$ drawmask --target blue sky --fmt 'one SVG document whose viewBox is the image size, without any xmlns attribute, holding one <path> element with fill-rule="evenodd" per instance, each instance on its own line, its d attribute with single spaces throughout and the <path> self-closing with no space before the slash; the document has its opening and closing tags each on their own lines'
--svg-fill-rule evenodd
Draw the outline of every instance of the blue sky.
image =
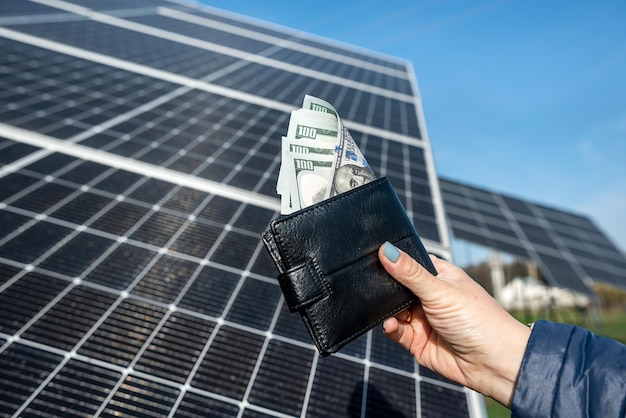
<svg viewBox="0 0 626 418">
<path fill-rule="evenodd" d="M 422 98 L 428 131 L 439 175 L 485 188 L 591 217 L 622 251 L 626 251 L 626 1 L 533 0 L 501 1 L 450 0 L 446 1 L 327 1 L 301 2 L 274 0 L 255 2 L 240 0 L 204 1 L 209 5 L 406 59 L 413 63 Z"/>
</svg>

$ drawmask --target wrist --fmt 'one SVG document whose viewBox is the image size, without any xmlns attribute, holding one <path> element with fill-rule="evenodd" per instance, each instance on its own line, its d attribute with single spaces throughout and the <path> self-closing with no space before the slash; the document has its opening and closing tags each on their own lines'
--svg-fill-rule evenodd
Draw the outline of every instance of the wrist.
<svg viewBox="0 0 626 418">
<path fill-rule="evenodd" d="M 531 332 L 531 328 L 510 317 L 513 322 L 510 327 L 504 328 L 508 330 L 507 334 L 501 336 L 499 346 L 495 352 L 486 363 L 486 374 L 479 391 L 483 394 L 492 398 L 507 407 L 510 408 L 522 363 Z"/>
</svg>

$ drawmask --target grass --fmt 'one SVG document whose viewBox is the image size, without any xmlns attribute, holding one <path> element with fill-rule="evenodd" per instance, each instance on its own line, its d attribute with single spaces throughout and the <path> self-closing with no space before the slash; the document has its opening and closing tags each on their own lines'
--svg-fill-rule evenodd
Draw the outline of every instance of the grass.
<svg viewBox="0 0 626 418">
<path fill-rule="evenodd" d="M 585 316 L 581 312 L 573 311 L 558 311 L 542 316 L 524 313 L 520 313 L 514 314 L 519 320 L 525 323 L 533 322 L 539 319 L 547 319 L 558 322 L 570 323 L 584 327 L 599 335 L 605 336 L 621 342 L 622 344 L 626 344 L 626 309 L 612 309 L 601 312 L 601 319 L 593 321 L 589 319 L 589 315 Z M 511 415 L 511 411 L 490 398 L 484 397 L 488 418 L 509 418 Z"/>
</svg>

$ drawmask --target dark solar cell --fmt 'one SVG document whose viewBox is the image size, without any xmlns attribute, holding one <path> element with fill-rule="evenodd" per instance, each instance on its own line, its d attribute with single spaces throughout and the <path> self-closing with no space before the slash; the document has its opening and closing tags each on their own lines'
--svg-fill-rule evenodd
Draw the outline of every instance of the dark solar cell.
<svg viewBox="0 0 626 418">
<path fill-rule="evenodd" d="M 23 15 L 54 13 L 61 13 L 58 9 L 40 4 L 31 2 L 25 2 L 21 0 L 5 0 L 0 3 L 0 16 Z"/>
<path fill-rule="evenodd" d="M 164 303 L 170 303 L 174 302 L 179 293 L 196 270 L 199 264 L 165 255 L 156 262 L 135 287 L 131 293 Z"/>
<path fill-rule="evenodd" d="M 313 351 L 272 339 L 269 344 L 248 399 L 251 404 L 273 409 L 289 415 L 300 415 L 302 408 L 313 358 Z"/>
<path fill-rule="evenodd" d="M 40 148 L 27 144 L 15 143 L 7 147 L 0 149 L 0 166 L 4 164 L 8 164 L 20 159 L 38 150 Z"/>
<path fill-rule="evenodd" d="M 90 219 L 109 204 L 111 203 L 111 199 L 103 196 L 88 192 L 86 192 L 79 195 L 52 213 L 51 216 L 55 218 L 65 220 L 80 225 Z"/>
<path fill-rule="evenodd" d="M 277 213 L 271 210 L 266 209 L 251 205 L 246 205 L 242 212 L 234 223 L 233 226 L 257 233 L 262 233 L 268 226 L 270 221 L 276 217 Z"/>
<path fill-rule="evenodd" d="M 224 237 L 218 249 L 213 254 L 210 259 L 218 263 L 238 268 L 244 270 L 247 266 L 253 253 L 258 247 L 260 243 L 258 236 L 245 235 L 234 231 L 231 231 Z"/>
<path fill-rule="evenodd" d="M 197 221 L 195 221 L 190 223 L 178 237 L 176 241 L 170 246 L 170 250 L 191 255 L 200 258 L 204 258 L 215 243 L 222 232 L 224 228 Z"/>
<path fill-rule="evenodd" d="M 18 173 L 11 173 L 1 178 L 0 179 L 0 199 L 4 200 L 23 190 L 37 181 L 36 178 Z"/>
<path fill-rule="evenodd" d="M 147 349 L 135 365 L 134 369 L 177 382 L 184 383 L 198 358 L 212 331 L 214 324 L 211 322 L 180 313 L 175 311 L 160 329 L 158 334 L 150 343 Z"/>
<path fill-rule="evenodd" d="M 17 237 L 0 246 L 0 256 L 10 259 L 28 264 L 34 261 L 57 243 L 64 237 L 72 231 L 68 228 L 47 222 L 38 222 L 30 228 Z"/>
<path fill-rule="evenodd" d="M 91 227 L 117 235 L 123 235 L 144 216 L 149 212 L 150 209 L 125 202 L 118 203 L 101 216 L 90 225 Z"/>
<path fill-rule="evenodd" d="M 282 304 L 282 308 L 273 331 L 273 333 L 306 343 L 311 343 L 310 336 L 300 316 L 290 311 L 286 304 Z"/>
<path fill-rule="evenodd" d="M 192 381 L 192 387 L 240 400 L 242 399 L 255 366 L 264 341 L 264 337 L 227 326 L 216 329 L 217 334 Z"/>
<path fill-rule="evenodd" d="M 534 223 L 525 222 L 517 221 L 526 236 L 532 242 L 536 244 L 541 245 L 552 248 L 556 248 L 556 245 L 549 235 L 543 227 Z"/>
<path fill-rule="evenodd" d="M 442 376 L 423 366 L 419 365 L 419 374 L 423 377 L 425 377 L 432 380 L 436 380 L 448 384 L 446 385 L 451 385 L 456 386 L 460 388 L 461 386 L 454 382 Z"/>
<path fill-rule="evenodd" d="M 64 168 L 77 161 L 76 158 L 67 155 L 61 154 L 52 154 L 26 166 L 25 169 L 36 172 L 42 174 L 51 174 L 60 169 Z"/>
<path fill-rule="evenodd" d="M 11 279 L 19 272 L 21 271 L 21 269 L 10 265 L 5 264 L 0 262 L 0 286 L 4 285 L 6 283 Z M 0 295 L 0 297 L 4 297 L 2 296 Z"/>
<path fill-rule="evenodd" d="M 151 334 L 165 312 L 165 309 L 150 304 L 126 298 L 106 317 L 104 321 L 89 337 L 79 350 L 78 353 L 110 363 L 122 366 L 128 366 Z"/>
<path fill-rule="evenodd" d="M 556 257 L 545 254 L 540 254 L 540 265 L 552 286 L 560 286 L 561 283 L 567 283 L 567 287 L 571 289 L 585 294 L 589 294 L 589 289 L 584 283 L 578 272 L 573 267 L 569 262 L 559 257 Z"/>
<path fill-rule="evenodd" d="M 506 240 L 504 237 L 494 237 L 492 241 L 488 241 L 494 246 L 494 248 L 503 252 L 521 257 L 528 260 L 532 259 L 528 252 L 526 248 L 515 239 L 508 236 Z"/>
<path fill-rule="evenodd" d="M 467 417 L 469 413 L 468 411 L 466 395 L 464 393 L 448 389 L 442 386 L 436 385 L 422 381 L 420 384 L 420 395 L 422 406 L 422 417 L 429 418 L 441 417 L 460 418 Z"/>
<path fill-rule="evenodd" d="M 111 168 L 101 164 L 88 161 L 85 161 L 71 170 L 60 175 L 59 178 L 76 183 L 82 185 L 88 183 Z"/>
<path fill-rule="evenodd" d="M 63 357 L 55 354 L 17 343 L 14 343 L 0 354 L 0 392 L 2 396 L 0 400 L 0 407 L 3 413 L 9 416 L 19 409 L 36 388 L 45 380 L 53 369 L 62 361 Z"/>
<path fill-rule="evenodd" d="M 378 417 L 411 417 L 416 416 L 415 380 L 408 377 L 395 374 L 375 368 L 371 368 L 367 385 L 367 393 L 366 410 L 367 416 Z"/>
<path fill-rule="evenodd" d="M 38 273 L 29 273 L 19 279 L 0 294 L 0 305 L 2 308 L 0 311 L 0 332 L 12 335 L 21 328 L 54 298 L 69 285 L 69 282 Z M 3 273 L 12 273 L 7 279 L 11 278 L 17 271 L 3 271 Z"/>
<path fill-rule="evenodd" d="M 241 324 L 263 330 L 267 330 L 272 320 L 278 302 L 281 296 L 280 290 L 276 284 L 272 284 L 261 281 L 248 278 L 244 283 L 233 305 L 226 318 L 228 320 Z"/>
<path fill-rule="evenodd" d="M 372 344 L 370 360 L 381 364 L 411 373 L 415 371 L 416 363 L 412 355 L 406 350 L 398 344 L 392 341 L 383 334 L 381 329 L 379 328 L 372 331 Z"/>
<path fill-rule="evenodd" d="M 95 188 L 117 194 L 123 193 L 125 191 L 141 179 L 140 175 L 126 171 L 118 170 L 113 173 L 94 185 Z"/>
<path fill-rule="evenodd" d="M 187 391 L 185 394 L 176 412 L 176 417 L 185 418 L 194 418 L 205 415 L 209 410 L 212 416 L 218 418 L 236 418 L 238 415 L 239 409 L 235 404 L 226 402 Z"/>
<path fill-rule="evenodd" d="M 187 187 L 184 187 L 177 190 L 174 194 L 162 207 L 190 214 L 195 211 L 198 206 L 209 196 L 207 193 L 195 190 Z"/>
<path fill-rule="evenodd" d="M 137 229 L 133 233 L 130 238 L 160 247 L 165 245 L 176 231 L 185 223 L 186 219 L 175 215 L 158 211 L 152 213 L 150 217 Z"/>
<path fill-rule="evenodd" d="M 237 284 L 239 282 L 240 276 L 236 274 L 212 267 L 207 266 L 202 269 L 193 282 L 178 305 L 182 308 L 217 317 L 221 315 Z"/>
<path fill-rule="evenodd" d="M 16 230 L 21 226 L 30 220 L 31 218 L 11 212 L 4 210 L 0 210 L 0 239 L 6 238 L 10 233 Z"/>
<path fill-rule="evenodd" d="M 230 222 L 234 214 L 241 205 L 241 203 L 237 201 L 219 196 L 215 196 L 210 202 L 198 215 L 198 217 L 207 219 L 214 222 L 226 224 Z"/>
<path fill-rule="evenodd" d="M 70 360 L 43 389 L 28 407 L 22 416 L 47 416 L 47 414 L 62 411 L 64 416 L 93 416 L 121 376 L 121 373 L 81 361 L 75 360 Z"/>
<path fill-rule="evenodd" d="M 364 367 L 360 364 L 335 357 L 319 358 L 307 411 L 307 415 L 314 416 L 343 417 L 361 416 L 361 409 L 363 393 L 362 383 L 364 376 Z"/>
<path fill-rule="evenodd" d="M 423 238 L 433 240 L 431 241 L 439 242 L 440 240 L 439 230 L 435 219 L 421 218 L 417 216 L 414 216 L 414 225 L 419 236 Z"/>
<path fill-rule="evenodd" d="M 107 417 L 131 416 L 152 417 L 158 417 L 167 416 L 179 394 L 179 390 L 165 385 L 142 379 L 132 376 L 127 376 L 124 381 L 115 393 L 100 416 Z"/>
<path fill-rule="evenodd" d="M 129 197 L 144 202 L 154 204 L 160 201 L 169 192 L 174 188 L 174 184 L 155 179 L 150 179 L 143 183 L 130 194 Z"/>
<path fill-rule="evenodd" d="M 534 217 L 535 215 L 530 208 L 525 202 L 515 199 L 504 196 L 502 198 L 509 209 L 513 212 L 529 216 Z"/>
<path fill-rule="evenodd" d="M 277 273 L 276 267 L 269 254 L 265 251 L 260 251 L 256 258 L 254 263 L 250 269 L 251 272 L 264 276 L 269 277 L 275 277 Z"/>
<path fill-rule="evenodd" d="M 83 338 L 86 332 L 95 324 L 111 305 L 115 299 L 112 295 L 80 285 L 75 287 L 50 309 L 23 334 L 24 338 L 32 340 L 68 351 Z"/>
<path fill-rule="evenodd" d="M 121 290 L 125 289 L 135 280 L 137 276 L 157 254 L 149 250 L 127 244 L 121 244 L 94 269 L 85 277 L 86 281 L 106 286 L 115 289 Z"/>
<path fill-rule="evenodd" d="M 76 190 L 73 188 L 55 183 L 45 183 L 27 195 L 11 203 L 14 206 L 37 213 L 44 212 L 68 196 Z"/>
<path fill-rule="evenodd" d="M 51 255 L 38 266 L 51 271 L 60 273 L 70 277 L 77 277 L 104 253 L 114 242 L 114 241 L 91 234 L 87 233 L 79 233 Z"/>
</svg>

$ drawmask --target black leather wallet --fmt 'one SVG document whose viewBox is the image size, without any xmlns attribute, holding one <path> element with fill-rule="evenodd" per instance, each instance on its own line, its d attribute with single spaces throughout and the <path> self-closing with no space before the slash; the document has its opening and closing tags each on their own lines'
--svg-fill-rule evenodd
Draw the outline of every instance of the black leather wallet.
<svg viewBox="0 0 626 418">
<path fill-rule="evenodd" d="M 321 356 L 327 356 L 379 324 L 385 319 L 408 307 L 417 300 L 415 295 L 392 278 L 380 264 L 377 254 L 379 248 L 385 241 L 389 241 L 412 256 L 432 273 L 437 274 L 426 251 L 393 188 L 386 178 L 382 178 L 288 215 L 282 216 L 271 221 L 269 229 L 263 233 L 262 238 L 279 271 L 278 280 L 286 302 L 291 311 L 300 313 Z"/>
</svg>

